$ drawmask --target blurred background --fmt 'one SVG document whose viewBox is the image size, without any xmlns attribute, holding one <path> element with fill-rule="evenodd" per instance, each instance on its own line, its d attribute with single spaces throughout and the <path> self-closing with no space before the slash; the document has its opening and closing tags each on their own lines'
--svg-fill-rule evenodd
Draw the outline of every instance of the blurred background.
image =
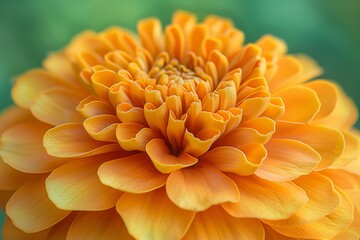
<svg viewBox="0 0 360 240">
<path fill-rule="evenodd" d="M 247 43 L 255 41 L 264 34 L 268 33 L 278 36 L 286 41 L 290 53 L 305 53 L 315 58 L 326 71 L 321 77 L 337 81 L 360 107 L 360 0 L 208 0 L 204 1 L 188 0 L 177 1 L 173 0 L 133 0 L 129 1 L 121 0 L 66 0 L 58 1 L 36 0 L 0 0 L 0 111 L 11 104 L 10 92 L 11 84 L 15 76 L 31 68 L 41 67 L 41 63 L 48 53 L 59 49 L 66 45 L 74 35 L 86 29 L 100 31 L 110 26 L 118 25 L 135 31 L 137 21 L 142 18 L 153 16 L 160 18 L 164 25 L 170 22 L 172 13 L 177 9 L 183 9 L 196 13 L 201 21 L 207 14 L 215 14 L 230 18 L 234 21 L 235 25 L 245 33 Z M 2 225 L 4 215 L 2 211 L 0 219 Z M 356 126 L 360 128 L 359 120 Z"/>
</svg>

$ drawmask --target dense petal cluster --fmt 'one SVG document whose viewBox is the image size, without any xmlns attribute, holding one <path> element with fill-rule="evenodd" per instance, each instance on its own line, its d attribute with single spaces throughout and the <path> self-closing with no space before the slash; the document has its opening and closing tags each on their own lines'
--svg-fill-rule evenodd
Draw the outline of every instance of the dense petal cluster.
<svg viewBox="0 0 360 240">
<path fill-rule="evenodd" d="M 154 18 L 139 21 L 137 34 L 118 28 L 111 28 L 101 33 L 85 32 L 76 37 L 64 50 L 50 55 L 44 62 L 42 69 L 32 70 L 18 77 L 11 92 L 15 105 L 2 114 L 0 124 L 0 201 L 8 216 L 3 231 L 3 239 L 108 239 L 220 239 L 262 240 L 287 239 L 358 239 L 360 235 L 360 138 L 358 132 L 352 128 L 357 118 L 357 110 L 353 103 L 335 83 L 320 79 L 312 80 L 323 71 L 314 61 L 305 55 L 288 55 L 284 42 L 268 34 L 255 43 L 243 45 L 244 35 L 227 19 L 211 16 L 199 23 L 193 14 L 180 11 L 174 14 L 172 23 L 163 29 L 158 19 Z"/>
</svg>

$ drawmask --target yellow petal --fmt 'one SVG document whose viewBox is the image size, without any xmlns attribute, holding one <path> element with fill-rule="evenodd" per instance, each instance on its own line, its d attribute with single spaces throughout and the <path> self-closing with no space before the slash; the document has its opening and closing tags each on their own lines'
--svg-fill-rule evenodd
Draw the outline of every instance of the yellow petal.
<svg viewBox="0 0 360 240">
<path fill-rule="evenodd" d="M 259 220 L 253 219 L 249 219 L 235 218 L 231 216 L 219 206 L 214 206 L 207 210 L 202 212 L 198 212 L 195 217 L 187 233 L 184 238 L 184 240 L 194 240 L 192 239 L 211 240 L 237 239 L 246 240 L 264 240 L 265 237 L 264 230 Z"/>
<path fill-rule="evenodd" d="M 119 124 L 119 119 L 115 116 L 111 115 L 107 115 L 103 114 L 105 115 L 100 115 L 88 118 L 83 122 L 83 125 L 85 129 L 92 138 L 98 141 L 113 142 L 117 142 L 116 135 L 116 131 L 117 127 Z"/>
<path fill-rule="evenodd" d="M 49 197 L 54 204 L 60 209 L 75 210 L 89 210 L 91 211 L 108 209 L 115 206 L 116 202 L 122 193 L 112 188 L 106 186 L 101 183 L 98 177 L 97 173 L 99 166 L 103 163 L 102 159 L 89 159 L 85 158 L 75 160 L 56 169 L 50 174 L 46 180 L 46 189 Z"/>
<path fill-rule="evenodd" d="M 34 116 L 41 121 L 53 125 L 59 125 L 64 123 L 73 122 L 81 122 L 83 119 L 81 115 L 76 111 L 76 107 L 81 100 L 82 96 L 70 91 L 58 88 L 52 88 L 52 89 L 44 91 L 36 98 L 30 108 L 31 111 Z"/>
<path fill-rule="evenodd" d="M 45 180 L 46 176 L 42 176 L 26 184 L 16 191 L 12 196 L 8 202 L 6 206 L 6 212 L 13 222 L 15 226 L 27 233 L 32 233 L 36 232 L 41 231 L 52 226 L 60 221 L 67 216 L 71 212 L 63 210 L 57 208 L 50 200 L 47 195 L 45 187 Z"/>
<path fill-rule="evenodd" d="M 226 211 L 235 217 L 241 217 L 258 218 L 272 220 L 286 219 L 292 215 L 305 204 L 308 200 L 306 192 L 292 182 L 272 182 L 253 176 L 242 177 L 232 174 L 231 177 L 237 185 L 240 193 L 240 200 L 235 203 L 223 203 L 222 205 Z"/>
<path fill-rule="evenodd" d="M 297 178 L 294 182 L 305 191 L 309 199 L 309 201 L 303 206 L 293 215 L 289 218 L 284 220 L 272 221 L 266 221 L 266 223 L 272 226 L 277 226 L 290 227 L 296 225 L 307 224 L 318 220 L 331 213 L 339 204 L 340 200 L 340 196 L 335 189 L 332 181 L 328 178 L 320 174 L 316 173 L 311 173 L 311 174 Z"/>
<path fill-rule="evenodd" d="M 133 123 L 122 123 L 117 126 L 116 135 L 117 140 L 120 146 L 124 149 L 128 151 L 138 150 L 139 151 L 145 151 L 146 144 L 153 139 L 159 137 L 159 134 L 153 130 L 149 128 L 147 128 L 139 124 Z"/>
<path fill-rule="evenodd" d="M 338 190 L 341 197 L 340 202 L 337 208 L 329 214 L 317 221 L 306 224 L 294 226 L 276 227 L 272 226 L 276 231 L 288 236 L 298 238 L 323 239 L 331 239 L 334 237 L 347 227 L 348 227 L 353 220 L 354 208 L 353 204 L 343 192 Z"/>
<path fill-rule="evenodd" d="M 292 139 L 300 141 L 308 145 L 318 152 L 321 155 L 322 159 L 317 166 L 315 170 L 321 170 L 326 168 L 332 164 L 338 157 L 340 157 L 344 149 L 344 145 L 345 143 L 343 134 L 339 130 L 325 127 L 323 126 L 298 124 L 286 122 L 280 122 L 280 120 L 277 124 L 277 129 L 273 137 L 277 139 Z"/>
<path fill-rule="evenodd" d="M 99 115 L 106 114 L 113 115 L 115 114 L 115 110 L 113 106 L 108 102 L 104 100 L 93 95 L 91 95 L 81 101 L 76 108 L 77 111 L 85 118 L 87 118 Z"/>
<path fill-rule="evenodd" d="M 128 157 L 121 158 L 106 162 L 101 165 L 98 171 L 99 178 L 102 183 L 125 192 L 137 193 L 141 193 L 148 192 L 161 187 L 164 186 L 167 178 L 167 175 L 161 173 L 156 170 L 146 153 L 138 153 L 140 154 L 135 154 Z"/>
<path fill-rule="evenodd" d="M 34 233 L 26 233 L 19 229 L 15 226 L 14 225 L 9 218 L 6 218 L 2 227 L 2 239 L 5 240 L 32 240 L 47 239 L 47 236 L 50 229 L 46 229 L 42 231 Z"/>
<path fill-rule="evenodd" d="M 314 149 L 307 145 L 301 142 L 296 140 L 284 139 L 273 139 L 266 144 L 266 148 L 268 153 L 268 157 L 264 161 L 255 173 L 257 176 L 270 181 L 289 181 L 297 178 L 303 175 L 309 174 L 317 165 L 321 161 L 321 156 Z"/>
<path fill-rule="evenodd" d="M 279 97 L 283 100 L 285 107 L 285 113 L 280 118 L 280 119 L 288 121 L 298 122 L 302 122 L 306 123 L 312 120 L 317 113 L 319 112 L 321 104 L 317 95 L 315 91 L 309 88 L 304 87 L 300 86 L 291 86 L 293 87 L 288 87 L 281 90 L 275 93 L 274 96 Z"/>
<path fill-rule="evenodd" d="M 164 189 L 159 189 L 154 191 L 142 194 L 138 194 L 124 193 L 119 200 L 117 204 L 117 210 L 121 216 L 130 234 L 135 238 L 141 240 L 151 239 L 155 240 L 170 239 L 180 239 L 184 236 L 192 221 L 195 214 L 194 212 L 184 210 L 178 207 L 169 200 Z"/>
<path fill-rule="evenodd" d="M 59 78 L 56 77 L 52 74 L 46 71 L 42 70 L 32 70 L 18 77 L 12 90 L 12 98 L 17 105 L 26 109 L 30 108 L 34 101 L 42 92 L 50 89 L 56 87 L 72 87 L 70 86 Z"/>
<path fill-rule="evenodd" d="M 140 39 L 143 47 L 149 51 L 153 56 L 160 52 L 163 48 L 163 43 L 162 38 L 163 40 L 161 23 L 158 19 L 154 18 L 150 18 L 148 19 L 142 20 L 138 23 L 137 27 Z"/>
<path fill-rule="evenodd" d="M 218 170 L 212 167 L 205 165 L 199 166 L 197 165 L 192 167 L 178 170 L 170 174 L 167 181 L 166 186 L 167 193 L 169 197 L 175 204 L 183 209 L 186 209 L 196 211 L 201 211 L 205 210 L 211 206 L 221 203 L 230 201 L 231 202 L 236 202 L 239 198 L 239 192 L 234 182 Z"/>
<path fill-rule="evenodd" d="M 78 239 L 95 240 L 103 239 L 110 240 L 129 240 L 133 239 L 128 233 L 123 221 L 114 208 L 104 211 L 84 212 L 80 212 L 71 225 L 66 238 L 68 240 L 80 240 Z"/>
<path fill-rule="evenodd" d="M 236 148 L 228 146 L 223 146 L 212 149 L 200 157 L 200 161 L 205 162 L 211 165 L 219 170 L 223 172 L 228 172 L 235 173 L 239 175 L 244 176 L 250 175 L 255 172 L 260 165 L 261 161 L 256 162 L 256 161 L 252 162 L 253 159 L 248 159 L 244 152 Z"/>
<path fill-rule="evenodd" d="M 50 127 L 49 125 L 36 121 L 32 121 L 19 124 L 12 127 L 5 131 L 1 137 L 0 155 L 4 162 L 16 169 L 23 172 L 34 173 L 39 173 L 48 172 L 63 164 L 68 160 L 53 157 L 47 154 L 42 143 L 44 134 Z"/>
<path fill-rule="evenodd" d="M 72 123 L 74 124 L 66 124 L 60 125 L 48 130 L 44 136 L 44 141 L 43 143 L 46 150 L 50 155 L 59 157 L 63 158 L 76 157 L 80 157 L 89 156 L 116 151 L 121 151 L 121 150 L 117 143 L 108 144 L 105 142 L 96 141 L 88 135 L 88 134 L 81 124 Z"/>
<path fill-rule="evenodd" d="M 169 173 L 177 170 L 183 168 L 191 166 L 197 163 L 198 159 L 192 156 L 185 152 L 183 152 L 178 155 L 173 155 L 173 154 L 163 139 L 152 139 L 146 146 L 146 151 L 151 160 L 156 168 L 158 170 L 163 173 Z"/>
</svg>

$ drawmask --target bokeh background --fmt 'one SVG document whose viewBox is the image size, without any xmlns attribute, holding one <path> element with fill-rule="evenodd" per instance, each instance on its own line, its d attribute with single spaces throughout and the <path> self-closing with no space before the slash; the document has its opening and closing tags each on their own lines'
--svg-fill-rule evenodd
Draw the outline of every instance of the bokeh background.
<svg viewBox="0 0 360 240">
<path fill-rule="evenodd" d="M 215 14 L 231 18 L 237 27 L 244 31 L 247 43 L 255 41 L 262 35 L 268 33 L 275 35 L 285 40 L 291 53 L 305 53 L 315 58 L 325 70 L 323 78 L 332 79 L 338 82 L 360 107 L 360 0 L 208 0 L 204 1 L 188 0 L 133 0 L 129 1 L 121 0 L 64 0 L 60 1 L 38 0 L 0 0 L 0 111 L 11 104 L 10 92 L 11 84 L 15 77 L 28 69 L 40 67 L 42 61 L 49 52 L 60 49 L 67 44 L 74 35 L 86 29 L 100 31 L 110 26 L 118 25 L 135 31 L 137 21 L 142 18 L 156 16 L 165 24 L 170 22 L 172 13 L 177 9 L 182 9 L 194 12 L 202 19 L 209 14 Z M 3 223 L 4 215 L 1 211 L 0 223 Z M 360 128 L 359 120 L 356 126 Z"/>
</svg>

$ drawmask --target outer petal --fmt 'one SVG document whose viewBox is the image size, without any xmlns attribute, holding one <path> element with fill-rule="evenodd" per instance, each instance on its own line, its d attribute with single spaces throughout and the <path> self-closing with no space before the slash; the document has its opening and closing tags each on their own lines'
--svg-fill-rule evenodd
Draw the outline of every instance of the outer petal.
<svg viewBox="0 0 360 240">
<path fill-rule="evenodd" d="M 63 210 L 57 208 L 50 200 L 47 195 L 44 182 L 46 176 L 41 176 L 37 180 L 33 180 L 23 186 L 14 193 L 8 202 L 6 206 L 6 212 L 13 222 L 15 226 L 24 231 L 30 233 L 41 231 L 52 226 L 60 221 L 67 216 L 71 212 Z"/>
<path fill-rule="evenodd" d="M 347 227 L 353 221 L 354 213 L 354 207 L 352 203 L 345 194 L 341 191 L 339 191 L 341 198 L 339 206 L 333 211 L 328 215 L 317 221 L 302 225 L 295 226 L 273 227 L 276 231 L 288 236 L 293 237 L 316 239 L 331 239 Z"/>
<path fill-rule="evenodd" d="M 308 197 L 309 197 L 309 201 L 303 206 L 293 215 L 289 218 L 284 220 L 274 221 L 267 221 L 268 224 L 274 226 L 290 226 L 310 223 L 311 222 L 316 221 L 331 213 L 339 204 L 340 200 L 340 196 L 335 189 L 333 184 L 331 180 L 324 176 L 320 174 L 314 172 L 306 176 L 303 176 L 293 181 L 306 192 Z"/>
<path fill-rule="evenodd" d="M 10 166 L 3 162 L 1 158 L 0 159 L 0 189 L 3 190 L 14 190 L 20 187 L 27 180 L 29 176 L 25 173 L 16 170 L 10 167 Z"/>
<path fill-rule="evenodd" d="M 322 170 L 326 168 L 332 164 L 338 157 L 340 157 L 344 149 L 344 145 L 345 143 L 343 134 L 339 130 L 325 127 L 323 126 L 298 124 L 286 122 L 277 122 L 277 129 L 272 138 L 279 139 L 292 139 L 300 141 L 308 145 L 314 149 L 320 154 L 322 158 L 321 162 L 317 165 L 316 170 Z"/>
<path fill-rule="evenodd" d="M 306 192 L 292 182 L 271 182 L 254 176 L 242 177 L 232 174 L 231 177 L 237 185 L 240 193 L 240 200 L 235 203 L 223 203 L 222 205 L 227 212 L 236 217 L 242 217 L 257 218 L 273 220 L 285 219 L 289 217 L 304 205 L 308 200 Z"/>
<path fill-rule="evenodd" d="M 164 189 L 159 189 L 157 190 L 143 194 L 136 194 L 124 193 L 117 203 L 117 210 L 123 219 L 130 234 L 135 238 L 140 240 L 147 239 L 159 240 L 166 239 L 179 239 L 183 237 L 187 231 L 192 221 L 195 214 L 194 212 L 184 210 L 179 208 L 169 200 Z"/>
<path fill-rule="evenodd" d="M 69 229 L 75 218 L 78 214 L 77 212 L 73 212 L 70 214 L 64 219 L 60 222 L 53 226 L 50 230 L 47 236 L 46 235 L 46 240 L 66 240 Z"/>
<path fill-rule="evenodd" d="M 265 145 L 268 153 L 268 157 L 264 161 L 255 173 L 258 177 L 272 181 L 289 181 L 297 178 L 300 176 L 308 174 L 314 169 L 321 160 L 321 156 L 312 148 L 305 144 L 301 142 L 296 140 L 284 139 L 274 139 Z"/>
<path fill-rule="evenodd" d="M 0 239 L 7 240 L 43 240 L 47 239 L 47 235 L 50 229 L 46 229 L 42 231 L 34 233 L 25 233 L 19 229 L 14 226 L 10 219 L 6 218 L 2 227 L 2 238 Z"/>
<path fill-rule="evenodd" d="M 110 240 L 128 240 L 133 239 L 128 233 L 123 221 L 114 208 L 105 211 L 85 212 L 80 212 L 76 218 L 71 225 L 66 240 L 80 240 L 78 239 L 95 240 L 103 239 Z"/>
<path fill-rule="evenodd" d="M 1 111 L 0 120 L 0 135 L 9 128 L 20 123 L 34 120 L 34 117 L 32 116 L 30 111 L 20 108 L 16 106 L 11 106 Z"/>
<path fill-rule="evenodd" d="M 42 144 L 42 140 L 44 133 L 48 130 L 50 126 L 37 121 L 32 121 L 30 122 L 22 123 L 14 126 L 5 131 L 1 137 L 0 154 L 4 162 L 8 164 L 12 167 L 20 171 L 32 173 L 37 173 L 48 172 L 63 164 L 66 160 L 53 157 L 47 154 Z"/>
<path fill-rule="evenodd" d="M 116 203 L 121 194 L 120 192 L 102 184 L 99 179 L 97 173 L 98 168 L 103 162 L 102 160 L 85 158 L 73 161 L 54 170 L 49 176 L 46 181 L 46 188 L 50 199 L 59 209 L 76 210 L 101 210 L 108 209 L 115 206 Z"/>
<path fill-rule="evenodd" d="M 239 198 L 239 193 L 235 183 L 233 181 L 218 170 L 212 167 L 206 165 L 198 166 L 177 170 L 169 175 L 166 185 L 166 190 L 169 197 L 175 204 L 184 209 L 196 211 L 202 211 L 210 207 L 210 206 L 225 202 L 236 202 Z"/>
<path fill-rule="evenodd" d="M 82 125 L 74 123 L 72 124 L 63 124 L 48 130 L 44 136 L 44 140 L 43 144 L 47 151 L 50 155 L 59 157 L 63 158 L 76 157 L 81 157 L 94 155 L 121 150 L 117 143 L 109 144 L 105 142 L 96 141 L 90 137 Z"/>
<path fill-rule="evenodd" d="M 184 240 L 192 240 L 196 239 L 207 240 L 235 240 L 239 239 L 244 240 L 263 240 L 265 236 L 263 228 L 259 220 L 251 219 L 235 218 L 231 216 L 219 206 L 214 206 L 209 209 L 205 211 L 197 213 L 187 233 L 184 238 Z"/>
<path fill-rule="evenodd" d="M 150 158 L 148 157 L 146 153 L 138 153 L 130 156 L 109 161 L 101 165 L 98 171 L 98 174 L 102 183 L 112 187 L 126 192 L 137 193 L 142 193 L 154 190 L 154 189 L 159 188 L 165 185 L 167 177 L 167 175 L 158 172 L 151 162 Z"/>
</svg>

